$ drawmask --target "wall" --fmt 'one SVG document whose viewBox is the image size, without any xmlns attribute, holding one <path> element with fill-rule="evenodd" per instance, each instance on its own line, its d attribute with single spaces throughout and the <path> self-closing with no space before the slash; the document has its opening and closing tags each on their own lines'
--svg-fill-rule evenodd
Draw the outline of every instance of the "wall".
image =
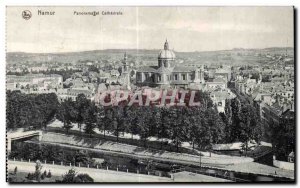
<svg viewBox="0 0 300 188">
<path fill-rule="evenodd" d="M 289 170 L 293 170 L 294 172 L 294 169 L 295 163 L 292 163 L 283 161 L 273 160 L 273 164 L 274 166 L 279 168 Z"/>
</svg>

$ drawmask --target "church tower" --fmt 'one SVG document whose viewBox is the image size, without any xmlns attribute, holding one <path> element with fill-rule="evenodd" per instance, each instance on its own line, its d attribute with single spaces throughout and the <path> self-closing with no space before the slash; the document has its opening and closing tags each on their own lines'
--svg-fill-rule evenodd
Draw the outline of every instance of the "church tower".
<svg viewBox="0 0 300 188">
<path fill-rule="evenodd" d="M 123 62 L 123 71 L 121 72 L 127 72 L 129 69 L 129 65 L 127 59 L 128 59 L 127 54 L 125 51 Z"/>
<path fill-rule="evenodd" d="M 130 74 L 129 65 L 127 59 L 128 59 L 127 54 L 126 52 L 125 52 L 123 60 L 122 74 L 123 78 L 123 84 L 127 86 L 125 87 L 129 90 L 131 89 L 130 84 Z"/>
<path fill-rule="evenodd" d="M 200 83 L 205 83 L 204 76 L 204 65 L 202 65 L 200 69 Z"/>
</svg>

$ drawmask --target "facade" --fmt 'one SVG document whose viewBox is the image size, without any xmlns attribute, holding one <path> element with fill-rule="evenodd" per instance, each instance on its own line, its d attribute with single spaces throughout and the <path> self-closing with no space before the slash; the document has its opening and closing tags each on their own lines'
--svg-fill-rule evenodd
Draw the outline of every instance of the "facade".
<svg viewBox="0 0 300 188">
<path fill-rule="evenodd" d="M 167 40 L 164 45 L 164 49 L 159 52 L 158 57 L 158 66 L 149 66 L 141 67 L 137 70 L 136 75 L 136 84 L 140 86 L 144 86 L 157 87 L 166 88 L 170 87 L 177 88 L 188 88 L 194 85 L 200 85 L 205 83 L 204 78 L 204 67 L 199 68 L 183 66 L 178 66 L 176 63 L 176 58 L 175 54 L 170 48 Z"/>
<path fill-rule="evenodd" d="M 53 74 L 48 75 L 42 74 L 30 74 L 22 76 L 12 75 L 7 75 L 6 83 L 7 89 L 8 90 L 18 90 L 33 87 L 37 89 L 35 90 L 46 90 L 52 88 L 62 88 L 63 86 L 63 79 L 61 75 Z"/>
</svg>

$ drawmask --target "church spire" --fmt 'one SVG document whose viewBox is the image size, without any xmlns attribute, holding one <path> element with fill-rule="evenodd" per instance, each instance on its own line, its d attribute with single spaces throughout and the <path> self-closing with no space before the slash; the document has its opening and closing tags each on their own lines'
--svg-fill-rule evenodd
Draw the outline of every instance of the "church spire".
<svg viewBox="0 0 300 188">
<path fill-rule="evenodd" d="M 166 41 L 164 45 L 164 50 L 169 50 L 169 47 L 167 39 L 166 40 Z"/>
</svg>

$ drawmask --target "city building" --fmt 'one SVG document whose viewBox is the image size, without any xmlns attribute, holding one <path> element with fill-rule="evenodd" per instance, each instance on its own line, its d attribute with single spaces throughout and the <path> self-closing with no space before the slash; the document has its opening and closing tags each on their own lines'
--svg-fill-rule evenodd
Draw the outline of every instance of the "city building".
<svg viewBox="0 0 300 188">
<path fill-rule="evenodd" d="M 179 66 L 176 62 L 176 57 L 174 52 L 169 49 L 169 45 L 167 39 L 164 45 L 164 47 L 158 54 L 158 66 L 147 66 L 141 67 L 137 70 L 136 75 L 136 84 L 139 86 L 148 86 L 153 87 L 170 88 L 168 87 L 177 88 L 188 88 L 191 86 L 200 85 L 205 83 L 204 76 L 204 67 L 199 68 L 197 67 Z"/>
<path fill-rule="evenodd" d="M 61 75 L 53 74 L 48 75 L 42 74 L 28 74 L 23 76 L 11 75 L 7 75 L 6 84 L 7 90 L 16 90 L 29 89 L 31 88 L 37 90 L 44 90 L 56 88 L 62 88 L 63 86 L 63 78 Z"/>
</svg>

